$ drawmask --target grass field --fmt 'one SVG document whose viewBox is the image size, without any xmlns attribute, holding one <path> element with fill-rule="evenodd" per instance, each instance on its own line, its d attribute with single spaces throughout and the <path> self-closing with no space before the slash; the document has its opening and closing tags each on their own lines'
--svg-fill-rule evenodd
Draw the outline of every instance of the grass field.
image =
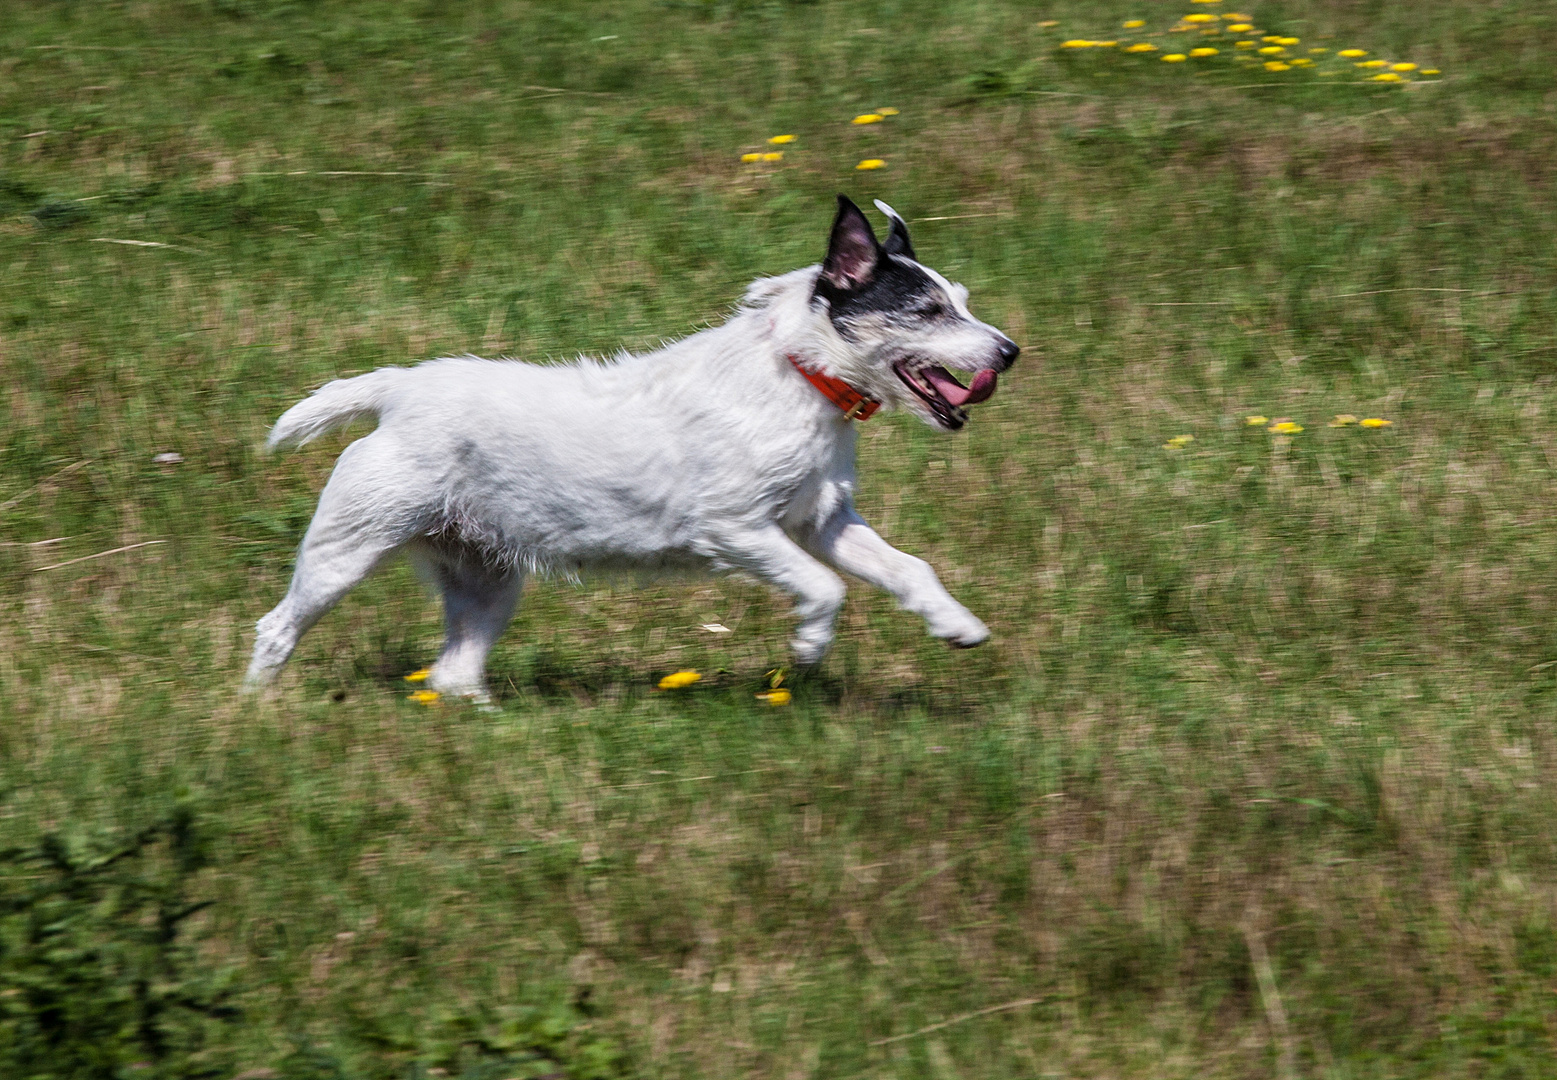
<svg viewBox="0 0 1557 1080">
<path fill-rule="evenodd" d="M 1557 1076 L 1557 503 L 1556 88 L 1548 48 L 1557 13 L 1539 0 L 1260 0 L 1240 10 L 1264 36 L 1295 36 L 1288 67 L 1174 21 L 1228 2 L 622 2 L 38 2 L 0 13 L 0 1071 L 16 1077 L 501 1078 L 1526 1077 Z M 402 676 L 432 660 L 441 637 L 437 607 L 403 565 L 376 576 L 308 635 L 272 698 L 236 694 L 254 623 L 283 593 L 297 542 L 344 437 L 273 459 L 259 452 L 268 423 L 305 392 L 338 375 L 462 351 L 543 359 L 650 346 L 722 317 L 750 279 L 818 261 L 837 190 L 904 211 L 923 259 L 970 286 L 975 311 L 1025 345 L 1024 358 L 960 436 L 883 415 L 861 429 L 861 510 L 892 542 L 927 559 L 995 634 L 980 651 L 951 653 L 884 597 L 853 589 L 835 652 L 782 709 L 755 701 L 788 636 L 785 604 L 750 582 L 535 584 L 491 664 L 497 712 L 410 703 Z M 1333 55 L 1343 47 L 1419 67 L 1396 85 Z M 705 673 L 687 692 L 653 689 L 678 667 Z M 1393 422 L 1329 427 L 1337 413 Z M 1283 437 L 1247 416 L 1302 425 Z"/>
</svg>

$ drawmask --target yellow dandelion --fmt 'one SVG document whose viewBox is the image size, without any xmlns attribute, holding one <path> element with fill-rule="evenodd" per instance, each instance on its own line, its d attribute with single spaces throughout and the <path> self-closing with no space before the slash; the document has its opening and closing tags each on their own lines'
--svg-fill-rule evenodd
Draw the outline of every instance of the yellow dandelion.
<svg viewBox="0 0 1557 1080">
<path fill-rule="evenodd" d="M 1289 420 L 1280 420 L 1266 428 L 1269 432 L 1280 435 L 1290 435 L 1300 433 L 1305 429 L 1302 426 Z"/>
<path fill-rule="evenodd" d="M 1253 29 L 1252 24 L 1242 23 L 1228 25 L 1227 29 L 1231 32 L 1246 32 Z"/>
<path fill-rule="evenodd" d="M 1416 70 L 1418 66 L 1414 63 L 1406 62 L 1404 63 L 1398 63 L 1391 65 L 1391 70 L 1398 72 L 1408 72 Z"/>
<path fill-rule="evenodd" d="M 866 159 L 859 162 L 855 167 L 857 171 L 867 171 L 879 169 L 884 167 L 886 163 L 883 159 Z"/>
<path fill-rule="evenodd" d="M 1385 72 L 1370 77 L 1370 81 L 1374 81 L 1394 83 L 1402 81 L 1402 77 L 1392 72 Z"/>
<path fill-rule="evenodd" d="M 883 116 L 877 113 L 866 113 L 855 116 L 851 122 L 856 125 L 864 125 L 877 123 L 882 121 Z"/>
<path fill-rule="evenodd" d="M 1223 0 L 1191 0 L 1191 2 L 1198 3 L 1206 3 L 1204 4 L 1219 3 Z"/>
<path fill-rule="evenodd" d="M 1200 47 L 1191 50 L 1189 54 L 1192 57 L 1205 57 L 1214 56 L 1219 54 L 1219 49 L 1208 47 Z"/>
<path fill-rule="evenodd" d="M 1261 37 L 1261 40 L 1268 43 L 1278 43 L 1281 39 L 1279 35 L 1268 35 Z"/>
<path fill-rule="evenodd" d="M 1284 54 L 1285 50 L 1283 47 L 1274 45 L 1263 47 L 1258 50 L 1260 54 L 1265 55 L 1278 56 Z"/>
<path fill-rule="evenodd" d="M 1163 446 L 1167 449 L 1176 450 L 1181 449 L 1194 441 L 1194 436 L 1190 434 L 1184 434 L 1176 436 L 1170 438 Z"/>
<path fill-rule="evenodd" d="M 901 111 L 893 107 L 882 107 L 874 110 L 878 115 L 886 117 L 898 115 Z"/>
<path fill-rule="evenodd" d="M 404 677 L 404 681 L 411 683 L 420 683 L 426 681 L 429 677 L 431 673 L 431 668 L 422 668 L 409 674 Z"/>
<path fill-rule="evenodd" d="M 1291 69 L 1291 65 L 1278 61 L 1266 61 L 1264 67 L 1267 71 L 1276 72 L 1286 71 Z"/>
<path fill-rule="evenodd" d="M 1166 54 L 1160 59 L 1164 62 L 1174 63 L 1186 61 L 1186 55 L 1178 53 Z"/>
<path fill-rule="evenodd" d="M 1194 24 L 1212 22 L 1216 18 L 1213 15 L 1204 13 L 1195 13 L 1183 17 L 1183 22 Z"/>
<path fill-rule="evenodd" d="M 1441 73 L 1439 69 L 1435 69 L 1423 68 L 1419 73 L 1425 76 L 1435 76 Z"/>
<path fill-rule="evenodd" d="M 1069 49 L 1076 49 L 1092 47 L 1094 43 L 1090 40 L 1086 39 L 1072 39 L 1062 42 L 1061 47 Z M 867 120 L 863 118 L 856 118 L 855 123 L 864 123 L 875 122 L 875 120 Z"/>
<path fill-rule="evenodd" d="M 776 151 L 762 154 L 762 160 L 765 162 L 776 162 L 782 160 L 784 155 L 782 151 Z"/>
<path fill-rule="evenodd" d="M 406 700 L 423 705 L 430 705 L 434 704 L 440 700 L 441 696 L 440 692 L 429 690 L 418 690 L 408 695 Z"/>
<path fill-rule="evenodd" d="M 1349 426 L 1358 423 L 1358 418 L 1350 414 L 1337 414 L 1328 426 L 1332 428 L 1337 428 Z"/>
<path fill-rule="evenodd" d="M 791 134 L 781 134 L 768 138 L 767 143 L 774 145 L 784 145 L 795 141 L 797 135 Z"/>
<path fill-rule="evenodd" d="M 1367 55 L 1367 51 L 1353 48 L 1347 48 L 1339 51 L 1337 55 L 1344 58 L 1353 59 Z"/>
<path fill-rule="evenodd" d="M 1381 418 L 1371 417 L 1360 420 L 1360 426 L 1365 428 L 1376 429 L 1392 425 L 1393 421 Z"/>
<path fill-rule="evenodd" d="M 1242 50 L 1253 49 L 1256 43 L 1252 41 L 1243 40 L 1235 43 L 1235 48 Z"/>
<path fill-rule="evenodd" d="M 1386 66 L 1386 61 L 1378 60 L 1362 61 L 1356 64 L 1357 68 L 1370 69 L 1374 69 Z"/>
<path fill-rule="evenodd" d="M 1123 22 L 1122 27 L 1128 29 L 1135 29 L 1143 27 L 1145 24 L 1144 20 L 1137 19 L 1134 19 Z"/>
<path fill-rule="evenodd" d="M 1263 415 L 1250 415 L 1245 418 L 1245 422 L 1246 426 L 1262 426 L 1269 423 L 1269 418 Z"/>
<path fill-rule="evenodd" d="M 1152 44 L 1142 42 L 1127 47 L 1125 51 L 1132 53 L 1144 53 L 1156 51 L 1158 47 Z"/>
<path fill-rule="evenodd" d="M 740 160 L 743 163 L 754 163 L 762 160 L 762 153 L 746 153 L 741 155 Z"/>
<path fill-rule="evenodd" d="M 1094 47 L 1104 48 L 1117 46 L 1118 42 L 1115 40 L 1109 40 L 1105 41 L 1097 41 L 1093 42 Z"/>
<path fill-rule="evenodd" d="M 1322 47 L 1314 47 L 1307 50 L 1312 54 L 1323 54 L 1329 52 L 1328 48 Z"/>
<path fill-rule="evenodd" d="M 756 699 L 772 706 L 781 706 L 790 704 L 793 698 L 790 690 L 780 688 L 757 693 Z"/>
<path fill-rule="evenodd" d="M 1306 58 L 1298 58 L 1290 61 L 1291 66 L 1310 66 L 1313 64 L 1313 60 Z"/>
<path fill-rule="evenodd" d="M 700 681 L 702 677 L 699 672 L 688 670 L 682 670 L 664 676 L 657 684 L 657 688 L 661 690 L 671 690 L 684 688 Z"/>
<path fill-rule="evenodd" d="M 1221 36 L 1221 28 L 1218 26 L 1212 26 L 1201 31 L 1202 36 Z"/>
<path fill-rule="evenodd" d="M 1285 46 L 1292 46 L 1300 43 L 1301 38 L 1293 37 L 1277 37 L 1275 43 Z"/>
</svg>

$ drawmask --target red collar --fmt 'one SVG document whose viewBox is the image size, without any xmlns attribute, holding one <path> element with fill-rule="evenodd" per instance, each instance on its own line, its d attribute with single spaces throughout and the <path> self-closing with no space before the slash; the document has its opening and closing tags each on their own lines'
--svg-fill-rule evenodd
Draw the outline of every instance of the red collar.
<svg viewBox="0 0 1557 1080">
<path fill-rule="evenodd" d="M 879 409 L 881 403 L 868 397 L 856 390 L 843 380 L 808 370 L 794 354 L 788 354 L 787 359 L 798 371 L 832 403 L 844 412 L 845 419 L 866 421 Z"/>
</svg>

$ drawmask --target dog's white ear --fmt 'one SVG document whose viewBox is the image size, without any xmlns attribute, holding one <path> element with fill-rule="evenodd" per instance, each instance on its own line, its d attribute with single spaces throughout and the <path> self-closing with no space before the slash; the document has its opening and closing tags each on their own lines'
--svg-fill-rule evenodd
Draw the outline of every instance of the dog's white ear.
<svg viewBox="0 0 1557 1080">
<path fill-rule="evenodd" d="M 878 198 L 873 205 L 890 219 L 890 229 L 888 237 L 881 247 L 887 254 L 904 256 L 910 259 L 915 258 L 905 221 L 892 207 Z"/>
<path fill-rule="evenodd" d="M 862 287 L 873 279 L 882 250 L 868 221 L 860 208 L 841 193 L 838 197 L 838 211 L 833 225 L 827 254 L 822 267 L 822 278 L 836 289 L 848 292 Z"/>
</svg>

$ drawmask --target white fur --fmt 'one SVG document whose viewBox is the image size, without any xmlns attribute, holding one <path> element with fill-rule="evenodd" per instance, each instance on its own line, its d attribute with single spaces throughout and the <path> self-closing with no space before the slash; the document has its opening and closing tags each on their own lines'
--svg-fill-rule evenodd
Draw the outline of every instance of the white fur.
<svg viewBox="0 0 1557 1080">
<path fill-rule="evenodd" d="M 927 621 L 930 633 L 963 647 L 986 641 L 987 626 L 949 595 L 927 564 L 888 545 L 853 510 L 855 435 L 852 422 L 795 371 L 787 356 L 844 379 L 882 402 L 931 416 L 888 367 L 884 342 L 848 342 L 834 328 L 823 303 L 811 299 L 818 267 L 755 282 L 729 321 L 646 355 L 554 366 L 467 358 L 443 359 L 330 383 L 279 418 L 268 444 L 303 443 L 355 418 L 377 417 L 378 428 L 343 451 L 303 541 L 289 593 L 260 623 L 247 684 L 270 682 L 305 631 L 385 558 L 404 549 L 427 570 L 444 592 L 449 638 L 429 680 L 438 691 L 481 695 L 487 653 L 511 617 L 525 572 L 579 575 L 595 571 L 742 570 L 794 596 L 800 621 L 791 644 L 799 662 L 817 662 L 828 648 L 845 587 L 836 569 L 884 589 Z M 968 316 L 983 351 L 1003 335 Z M 943 354 L 941 362 L 978 367 Z"/>
</svg>

